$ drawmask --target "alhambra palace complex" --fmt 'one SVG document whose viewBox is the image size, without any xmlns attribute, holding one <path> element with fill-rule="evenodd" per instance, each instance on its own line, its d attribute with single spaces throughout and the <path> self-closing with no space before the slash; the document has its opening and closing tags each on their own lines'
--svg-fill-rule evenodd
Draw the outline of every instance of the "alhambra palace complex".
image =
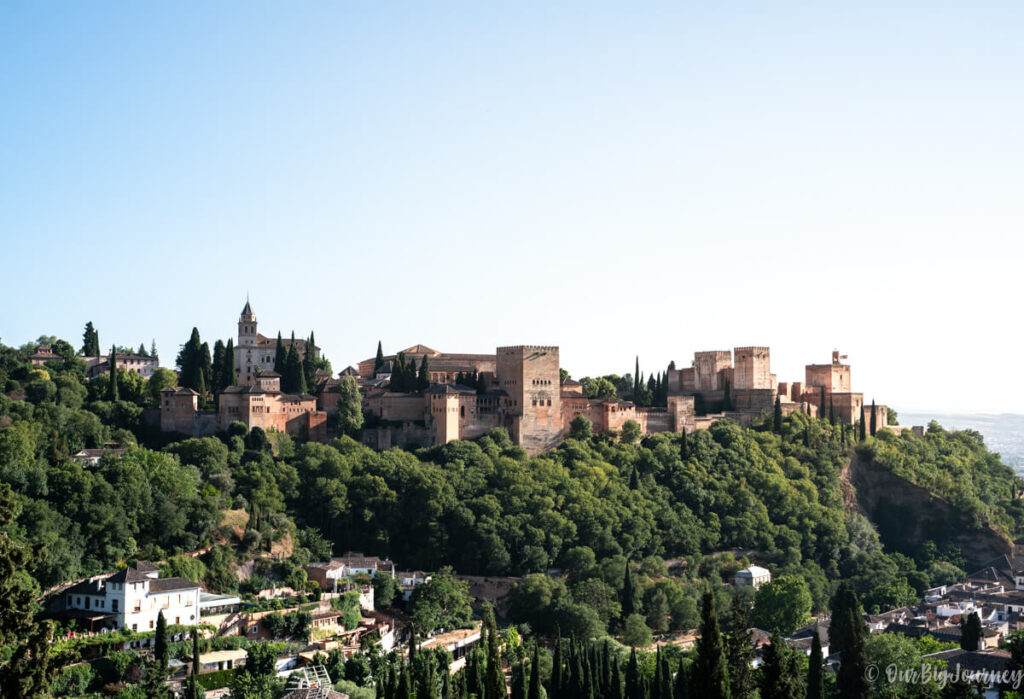
<svg viewBox="0 0 1024 699">
<path fill-rule="evenodd" d="M 806 365 L 804 382 L 779 382 L 771 371 L 769 347 L 738 347 L 733 350 L 696 352 L 690 368 L 669 370 L 667 407 L 641 407 L 620 399 L 587 399 L 579 382 L 560 379 L 559 347 L 523 345 L 497 348 L 494 354 L 452 354 L 417 345 L 404 351 L 405 358 L 419 365 L 429 356 L 429 387 L 423 391 L 404 393 L 388 391 L 391 369 L 398 355 L 387 356 L 379 369 L 374 357 L 340 373 L 355 377 L 362 395 L 363 410 L 372 417 L 363 431 L 364 442 L 376 448 L 428 446 L 478 437 L 495 427 L 506 427 L 515 442 L 532 455 L 559 445 L 575 416 L 588 417 L 597 432 L 619 431 L 628 420 L 635 420 L 643 434 L 690 431 L 709 427 L 714 421 L 728 417 L 746 426 L 760 416 L 771 413 L 778 397 L 784 414 L 801 411 L 817 416 L 824 407 L 849 425 L 861 420 L 862 407 L 878 429 L 888 426 L 886 406 L 865 407 L 862 393 L 851 392 L 851 373 L 838 351 L 833 352 L 831 363 Z M 239 319 L 235 361 L 238 383 L 219 393 L 217 411 L 200 411 L 198 394 L 187 388 L 164 388 L 160 414 L 161 430 L 199 436 L 225 430 L 232 421 L 326 441 L 328 413 L 337 412 L 340 379 L 319 372 L 312 394 L 289 395 L 280 391 L 280 376 L 272 371 L 277 342 L 258 333 L 256 317 L 247 301 Z M 728 399 L 730 410 L 698 416 L 696 406 L 721 405 Z M 478 376 L 478 389 L 455 383 L 460 374 Z M 305 342 L 296 341 L 299 352 L 306 352 Z"/>
</svg>

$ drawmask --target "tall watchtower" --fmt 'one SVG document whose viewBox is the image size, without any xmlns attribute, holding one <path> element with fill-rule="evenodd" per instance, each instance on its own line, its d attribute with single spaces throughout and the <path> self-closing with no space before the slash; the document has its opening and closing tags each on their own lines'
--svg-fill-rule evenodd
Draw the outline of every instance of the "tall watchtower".
<svg viewBox="0 0 1024 699">
<path fill-rule="evenodd" d="M 251 347 L 257 345 L 257 319 L 247 298 L 246 303 L 240 315 L 238 323 L 238 347 Z"/>
<path fill-rule="evenodd" d="M 555 446 L 561 434 L 561 420 L 559 347 L 554 346 L 516 346 L 496 348 L 496 375 L 497 387 L 505 391 L 508 397 L 503 400 L 503 411 L 507 417 L 513 440 L 529 452 L 535 454 Z"/>
</svg>

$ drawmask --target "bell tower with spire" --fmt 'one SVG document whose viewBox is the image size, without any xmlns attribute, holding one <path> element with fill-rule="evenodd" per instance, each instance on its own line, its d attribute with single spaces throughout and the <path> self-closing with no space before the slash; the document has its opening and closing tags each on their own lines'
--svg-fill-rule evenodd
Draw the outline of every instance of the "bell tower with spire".
<svg viewBox="0 0 1024 699">
<path fill-rule="evenodd" d="M 255 315 L 247 298 L 244 308 L 242 310 L 238 323 L 238 347 L 254 347 L 257 343 L 257 320 Z"/>
</svg>

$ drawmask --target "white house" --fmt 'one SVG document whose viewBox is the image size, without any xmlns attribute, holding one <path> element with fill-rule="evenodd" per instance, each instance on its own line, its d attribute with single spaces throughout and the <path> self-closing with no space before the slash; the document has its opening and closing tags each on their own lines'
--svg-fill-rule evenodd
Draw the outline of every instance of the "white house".
<svg viewBox="0 0 1024 699">
<path fill-rule="evenodd" d="M 158 615 L 162 611 L 167 624 L 195 625 L 199 623 L 199 601 L 200 587 L 197 583 L 181 578 L 159 578 L 159 569 L 147 562 L 140 562 L 108 577 L 98 577 L 76 584 L 63 593 L 65 610 L 73 617 L 88 617 L 102 628 L 123 629 L 139 632 L 154 630 Z"/>
<path fill-rule="evenodd" d="M 735 586 L 749 586 L 757 589 L 762 585 L 771 581 L 771 575 L 770 571 L 764 568 L 754 565 L 737 572 L 735 576 Z"/>
</svg>

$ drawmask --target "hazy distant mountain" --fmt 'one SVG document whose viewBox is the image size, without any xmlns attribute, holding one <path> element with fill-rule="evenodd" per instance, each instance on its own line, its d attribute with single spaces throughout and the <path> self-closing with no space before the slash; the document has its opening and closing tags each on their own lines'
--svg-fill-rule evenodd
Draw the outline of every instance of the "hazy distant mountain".
<svg viewBox="0 0 1024 699">
<path fill-rule="evenodd" d="M 899 422 L 903 425 L 927 425 L 932 419 L 947 429 L 974 429 L 982 434 L 989 449 L 1000 454 L 1004 463 L 1024 473 L 1024 414 L 945 414 L 907 413 L 899 412 Z"/>
</svg>

